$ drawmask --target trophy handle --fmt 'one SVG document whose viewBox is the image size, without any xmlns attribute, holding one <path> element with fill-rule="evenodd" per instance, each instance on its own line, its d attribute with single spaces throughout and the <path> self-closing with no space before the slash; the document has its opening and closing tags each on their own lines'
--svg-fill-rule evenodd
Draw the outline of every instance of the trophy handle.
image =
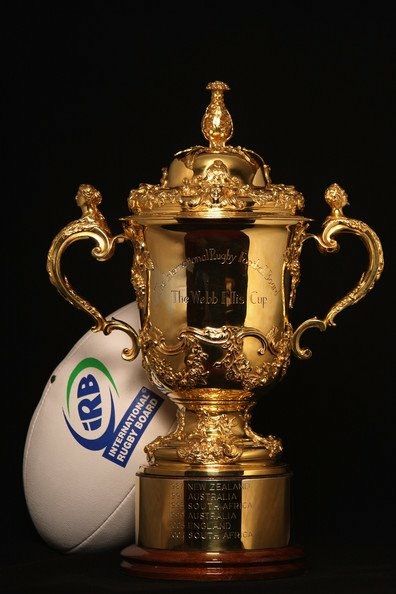
<svg viewBox="0 0 396 594">
<path fill-rule="evenodd" d="M 112 236 L 105 219 L 98 208 L 102 200 L 100 192 L 90 185 L 81 185 L 78 190 L 76 201 L 82 212 L 82 216 L 77 220 L 73 221 L 67 225 L 57 234 L 52 243 L 47 258 L 47 270 L 51 282 L 62 296 L 71 304 L 87 313 L 95 320 L 95 324 L 92 328 L 93 332 L 101 331 L 107 336 L 114 330 L 121 330 L 129 336 L 132 342 L 132 347 L 123 349 L 122 357 L 129 362 L 135 359 L 139 351 L 139 340 L 137 332 L 127 323 L 116 319 L 106 320 L 98 310 L 86 300 L 77 294 L 61 270 L 61 259 L 64 252 L 71 244 L 77 241 L 87 239 L 93 239 L 97 244 L 92 250 L 92 255 L 99 261 L 105 261 L 111 258 L 114 253 L 116 244 L 124 241 L 125 237 L 121 235 Z"/>
<path fill-rule="evenodd" d="M 319 250 L 323 253 L 333 253 L 339 251 L 339 245 L 333 237 L 343 233 L 355 234 L 362 240 L 366 247 L 369 258 L 368 268 L 363 274 L 356 286 L 341 299 L 332 306 L 324 319 L 312 318 L 305 321 L 295 330 L 292 339 L 292 348 L 295 355 L 303 360 L 310 357 L 312 353 L 310 349 L 300 345 L 301 336 L 308 329 L 314 327 L 322 331 L 326 330 L 328 326 L 336 326 L 334 319 L 341 311 L 362 299 L 373 287 L 376 281 L 380 278 L 384 265 L 383 251 L 380 240 L 374 231 L 364 222 L 346 217 L 343 212 L 343 207 L 349 204 L 346 192 L 338 184 L 333 184 L 326 190 L 325 199 L 331 208 L 331 215 L 325 220 L 324 227 L 321 235 L 307 234 L 304 240 L 310 238 L 316 240 Z"/>
</svg>

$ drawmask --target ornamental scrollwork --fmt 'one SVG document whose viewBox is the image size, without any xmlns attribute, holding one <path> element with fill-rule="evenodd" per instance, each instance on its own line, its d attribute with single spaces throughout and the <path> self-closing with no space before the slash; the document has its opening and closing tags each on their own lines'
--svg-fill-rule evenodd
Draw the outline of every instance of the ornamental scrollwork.
<svg viewBox="0 0 396 594">
<path fill-rule="evenodd" d="M 271 382 L 279 375 L 283 375 L 287 369 L 290 355 L 292 330 L 291 326 L 287 321 L 282 333 L 274 326 L 266 336 L 256 328 L 225 326 L 218 328 L 206 327 L 202 329 L 189 327 L 178 334 L 177 341 L 174 345 L 168 345 L 161 331 L 147 321 L 140 333 L 140 341 L 143 358 L 143 366 L 151 377 L 171 389 L 184 390 L 206 385 L 209 372 L 206 368 L 206 361 L 208 356 L 202 345 L 207 344 L 220 346 L 224 351 L 224 356 L 214 363 L 214 367 L 224 369 L 226 379 L 237 382 L 245 389 L 251 389 L 265 385 Z M 270 360 L 254 366 L 243 353 L 244 341 L 248 337 L 254 337 L 260 344 L 256 354 L 263 355 L 268 351 L 271 356 Z M 176 370 L 166 358 L 184 354 L 184 364 L 182 369 Z"/>
<path fill-rule="evenodd" d="M 274 458 L 280 454 L 283 450 L 282 441 L 278 438 L 272 435 L 264 436 L 259 435 L 252 429 L 250 425 L 251 417 L 251 410 L 254 405 L 253 401 L 246 409 L 244 413 L 244 429 L 245 433 L 251 440 L 255 447 L 264 447 L 268 452 L 269 458 Z"/>
<path fill-rule="evenodd" d="M 252 389 L 264 386 L 274 380 L 278 375 L 283 376 L 288 366 L 290 358 L 292 329 L 291 325 L 286 321 L 284 331 L 279 333 L 279 330 L 274 326 L 265 338 L 265 347 L 262 346 L 258 351 L 258 354 L 263 354 L 267 349 L 273 357 L 270 361 L 265 361 L 259 365 L 253 366 L 247 357 L 243 354 L 243 340 L 246 335 L 254 336 L 264 345 L 262 335 L 258 330 L 256 334 L 250 333 L 245 335 L 236 327 L 227 327 L 227 338 L 221 343 L 225 353 L 223 358 L 214 364 L 225 369 L 225 376 L 228 380 L 238 382 L 246 389 Z"/>
<path fill-rule="evenodd" d="M 128 226 L 126 231 L 133 244 L 134 250 L 133 264 L 131 270 L 131 281 L 135 291 L 137 304 L 140 308 L 144 308 L 146 303 L 146 296 L 148 283 L 147 276 L 148 271 L 153 270 L 153 264 L 148 250 L 146 246 L 144 234 L 144 227 L 136 222 L 131 221 Z"/>
<path fill-rule="evenodd" d="M 161 331 L 147 320 L 140 333 L 140 343 L 142 346 L 142 363 L 144 368 L 151 378 L 155 374 L 154 383 L 158 380 L 164 385 L 172 389 L 189 389 L 199 386 L 206 385 L 206 380 L 209 372 L 205 368 L 205 362 L 208 357 L 207 353 L 205 353 L 199 340 L 192 332 L 188 329 L 178 334 L 178 342 L 172 346 L 167 345 Z M 182 352 L 184 356 L 184 367 L 180 370 L 175 370 L 172 366 L 163 356 L 173 356 L 181 354 Z"/>
<path fill-rule="evenodd" d="M 180 442 L 184 436 L 185 422 L 185 418 L 184 411 L 177 409 L 176 414 L 176 428 L 167 435 L 163 436 L 159 436 L 154 440 L 145 446 L 144 451 L 147 455 L 148 460 L 149 464 L 155 464 L 155 452 L 160 448 Z"/>
<path fill-rule="evenodd" d="M 102 331 L 106 336 L 115 330 L 120 330 L 127 334 L 131 341 L 131 346 L 123 349 L 122 356 L 125 360 L 131 361 L 135 359 L 139 351 L 140 346 L 137 332 L 128 323 L 115 319 L 107 320 L 95 306 L 77 292 L 63 273 L 61 265 L 63 255 L 70 245 L 81 240 L 93 240 L 96 244 L 90 253 L 99 261 L 105 261 L 111 258 L 114 253 L 116 245 L 123 242 L 126 237 L 122 234 L 113 236 L 99 208 L 102 198 L 101 193 L 91 185 L 84 184 L 79 187 L 76 199 L 77 204 L 81 210 L 81 217 L 69 223 L 57 234 L 52 242 L 47 258 L 47 270 L 51 282 L 68 302 L 91 316 L 95 322 L 92 331 L 97 332 Z"/>
<path fill-rule="evenodd" d="M 281 184 L 269 184 L 260 189 L 244 183 L 236 176 L 231 175 L 227 167 L 221 159 L 216 159 L 206 170 L 203 175 L 196 175 L 190 179 L 184 179 L 181 187 L 167 188 L 166 176 L 163 177 L 163 181 L 161 185 L 141 184 L 138 189 L 131 191 L 128 200 L 129 209 L 136 214 L 153 211 L 166 205 L 172 205 L 179 206 L 182 211 L 209 210 L 215 208 L 235 211 L 260 207 L 272 208 L 294 214 L 304 206 L 303 196 L 294 187 Z"/>
<path fill-rule="evenodd" d="M 314 328 L 324 331 L 330 326 L 335 326 L 335 317 L 343 310 L 359 301 L 370 291 L 381 276 L 384 266 L 384 257 L 381 243 L 375 231 L 362 221 L 349 218 L 344 215 L 343 208 L 349 204 L 347 193 L 337 184 L 333 184 L 325 191 L 325 200 L 331 209 L 331 213 L 325 220 L 321 235 L 310 234 L 306 237 L 314 239 L 317 243 L 319 250 L 324 253 L 333 253 L 338 251 L 339 247 L 336 237 L 344 233 L 354 234 L 359 237 L 365 245 L 368 255 L 368 264 L 367 268 L 360 278 L 356 286 L 334 304 L 323 319 L 311 318 L 302 323 L 295 331 L 292 340 L 293 351 L 300 359 L 308 359 L 312 354 L 310 349 L 301 346 L 300 341 L 302 336 L 307 329 Z"/>
<path fill-rule="evenodd" d="M 294 304 L 298 285 L 300 281 L 301 271 L 300 257 L 302 249 L 303 243 L 306 237 L 306 231 L 308 226 L 308 222 L 300 222 L 295 225 L 292 235 L 290 243 L 286 250 L 285 257 L 285 268 L 290 273 L 291 281 L 289 301 L 289 307 L 292 308 Z"/>
</svg>

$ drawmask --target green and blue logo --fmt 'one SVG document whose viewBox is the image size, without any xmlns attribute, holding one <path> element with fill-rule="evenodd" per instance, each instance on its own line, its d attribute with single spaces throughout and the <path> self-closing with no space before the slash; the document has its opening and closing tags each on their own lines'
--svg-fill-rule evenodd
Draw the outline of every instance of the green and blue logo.
<svg viewBox="0 0 396 594">
<path fill-rule="evenodd" d="M 116 425 L 119 406 L 119 395 L 117 387 L 107 367 L 98 359 L 90 357 L 82 360 L 74 369 L 70 375 L 66 389 L 66 401 L 63 413 L 66 424 L 73 438 L 85 449 L 96 451 L 104 450 L 102 456 L 120 466 L 125 467 L 142 435 L 163 402 L 162 398 L 158 396 L 146 387 L 142 387 Z"/>
</svg>

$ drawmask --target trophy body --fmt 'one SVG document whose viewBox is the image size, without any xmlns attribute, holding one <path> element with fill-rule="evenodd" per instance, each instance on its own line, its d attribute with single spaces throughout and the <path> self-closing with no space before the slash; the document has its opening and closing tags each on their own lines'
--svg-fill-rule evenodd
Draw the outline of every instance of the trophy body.
<svg viewBox="0 0 396 594">
<path fill-rule="evenodd" d="M 287 546 L 289 539 L 289 473 L 287 467 L 276 460 L 282 448 L 279 440 L 273 437 L 259 437 L 249 426 L 250 410 L 254 401 L 254 389 L 269 384 L 286 370 L 291 348 L 291 328 L 287 316 L 290 282 L 284 275 L 285 259 L 296 224 L 263 221 L 187 222 L 173 226 L 136 224 L 134 219 L 132 234 L 134 243 L 139 236 L 146 251 L 145 266 L 141 283 L 147 290 L 140 300 L 142 315 L 141 346 L 144 366 L 153 382 L 169 394 L 178 407 L 177 426 L 170 435 L 159 438 L 146 447 L 151 464 L 140 472 L 140 501 L 138 541 L 142 546 L 156 549 L 225 551 L 248 550 Z M 143 251 L 135 244 L 135 255 Z"/>
<path fill-rule="evenodd" d="M 55 238 L 48 257 L 49 276 L 63 296 L 96 319 L 95 329 L 108 333 L 116 329 L 125 331 L 132 340 L 132 347 L 124 349 L 123 358 L 131 360 L 141 349 L 142 363 L 152 382 L 177 404 L 178 410 L 174 430 L 147 445 L 148 465 L 140 469 L 138 483 L 136 545 L 123 550 L 123 567 L 133 575 L 186 579 L 225 579 L 290 575 L 304 570 L 303 550 L 290 544 L 290 472 L 282 457 L 282 443 L 275 437 L 257 435 L 250 426 L 251 409 L 257 397 L 286 372 L 292 350 L 300 358 L 310 357 L 310 350 L 299 345 L 301 336 L 308 327 L 327 329 L 341 310 L 359 300 L 371 289 L 383 269 L 382 249 L 377 235 L 364 223 L 346 217 L 342 211 L 348 200 L 344 191 L 334 183 L 324 196 L 332 210 L 319 237 L 306 233 L 310 221 L 300 214 L 304 197 L 291 186 L 271 183 L 268 166 L 253 151 L 225 145 L 232 133 L 232 121 L 223 101 L 224 83 L 210 83 L 212 98 L 201 125 L 210 147 L 196 147 L 177 154 L 158 186 L 143 184 L 129 195 L 129 205 L 132 215 L 123 219 L 123 234 L 112 236 L 98 208 L 100 194 L 90 186 L 81 186 L 77 199 L 84 215 L 66 227 Z M 115 244 L 128 240 L 133 243 L 134 253 L 131 278 L 142 318 L 139 333 L 120 320 L 106 320 L 93 306 L 77 295 L 60 271 L 60 261 L 63 251 L 75 240 L 95 239 L 94 257 L 104 260 L 113 255 Z M 300 254 L 304 240 L 314 238 L 322 252 L 333 252 L 339 247 L 334 237 L 340 233 L 355 233 L 365 242 L 369 256 L 369 266 L 356 287 L 332 307 L 324 319 L 312 318 L 293 331 L 289 318 L 300 277 Z"/>
</svg>

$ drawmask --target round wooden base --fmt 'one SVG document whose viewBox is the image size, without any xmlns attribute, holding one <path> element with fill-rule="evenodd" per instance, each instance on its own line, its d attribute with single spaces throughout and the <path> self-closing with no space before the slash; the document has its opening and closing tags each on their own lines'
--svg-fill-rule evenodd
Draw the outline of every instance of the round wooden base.
<svg viewBox="0 0 396 594">
<path fill-rule="evenodd" d="M 122 569 L 131 575 L 145 578 L 179 580 L 196 580 L 217 581 L 278 578 L 295 575 L 303 573 L 306 567 L 303 549 L 291 546 L 278 548 L 245 551 L 208 552 L 200 551 L 175 551 L 156 549 L 147 549 L 132 545 L 122 551 Z"/>
</svg>

